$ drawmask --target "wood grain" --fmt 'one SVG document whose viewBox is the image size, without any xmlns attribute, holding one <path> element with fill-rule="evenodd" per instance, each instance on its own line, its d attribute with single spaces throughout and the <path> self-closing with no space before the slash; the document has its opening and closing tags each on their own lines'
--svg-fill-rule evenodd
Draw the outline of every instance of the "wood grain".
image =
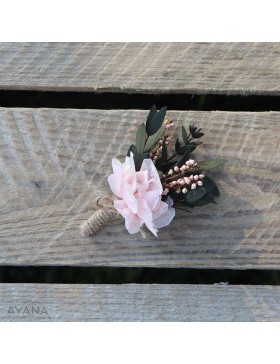
<svg viewBox="0 0 280 364">
<path fill-rule="evenodd" d="M 28 90 L 87 91 L 111 91 L 157 93 L 171 92 L 178 93 L 204 93 L 247 94 L 280 94 L 280 43 L 275 43 L 0 43 L 0 89 Z"/>
<path fill-rule="evenodd" d="M 280 321 L 280 287 L 270 286 L 186 285 L 139 285 L 135 284 L 125 285 L 63 285 L 41 284 L 0 284 L 0 321 Z"/>
<path fill-rule="evenodd" d="M 229 160 L 226 166 L 211 173 L 221 191 L 221 195 L 217 200 L 218 204 L 194 209 L 192 214 L 177 210 L 175 218 L 168 228 L 161 228 L 158 239 L 148 232 L 145 241 L 140 234 L 129 235 L 122 221 L 113 222 L 91 238 L 82 237 L 79 230 L 80 224 L 94 212 L 94 200 L 101 191 L 110 192 L 106 178 L 111 172 L 111 158 L 116 157 L 123 161 L 129 145 L 134 141 L 138 125 L 146 119 L 147 111 L 124 111 L 36 109 L 9 109 L 1 108 L 0 116 L 0 264 L 31 265 L 69 265 L 215 268 L 280 268 L 279 227 L 280 153 L 279 149 L 280 123 L 280 112 L 256 113 L 200 112 L 169 112 L 168 116 L 172 118 L 180 130 L 181 125 L 195 124 L 203 128 L 205 133 L 204 144 L 196 150 L 194 155 L 197 160 L 220 158 Z"/>
</svg>

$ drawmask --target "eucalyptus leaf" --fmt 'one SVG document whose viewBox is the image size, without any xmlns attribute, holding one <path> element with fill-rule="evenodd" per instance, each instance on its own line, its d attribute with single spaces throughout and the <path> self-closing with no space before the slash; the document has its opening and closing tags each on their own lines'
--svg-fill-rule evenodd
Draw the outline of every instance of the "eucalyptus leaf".
<svg viewBox="0 0 280 364">
<path fill-rule="evenodd" d="M 134 161 L 136 157 L 137 159 L 138 157 L 138 151 L 135 145 L 133 143 L 129 148 L 127 154 L 127 156 L 130 156 L 130 152 L 132 152 L 134 156 Z"/>
<path fill-rule="evenodd" d="M 184 126 L 182 126 L 182 138 L 184 142 L 185 145 L 188 144 L 188 138 L 186 130 Z"/>
<path fill-rule="evenodd" d="M 203 144 L 203 141 L 199 140 L 196 140 L 189 143 L 191 145 L 198 145 Z"/>
<path fill-rule="evenodd" d="M 194 173 L 198 173 L 202 171 L 206 171 L 217 167 L 222 165 L 227 162 L 227 160 L 219 159 L 215 160 L 210 160 L 198 162 L 198 166 L 191 170 L 193 171 L 190 172 Z"/>
<path fill-rule="evenodd" d="M 145 125 L 143 122 L 138 128 L 136 136 L 136 147 L 138 151 L 139 154 L 143 154 L 145 146 L 146 138 L 146 130 Z"/>
<path fill-rule="evenodd" d="M 146 131 L 149 136 L 156 134 L 161 127 L 166 114 L 167 107 L 163 107 L 156 113 L 152 119 L 147 120 L 146 127 Z"/>
<path fill-rule="evenodd" d="M 184 196 L 185 196 L 182 192 L 180 193 L 175 192 L 174 188 L 173 190 L 172 188 L 169 193 L 169 196 L 175 201 L 184 201 Z"/>
<path fill-rule="evenodd" d="M 196 146 L 186 145 L 182 146 L 177 149 L 177 154 L 182 155 L 184 155 L 185 152 L 191 149 L 189 148 L 192 147 L 193 147 L 191 151 L 189 153 L 194 150 Z"/>
<path fill-rule="evenodd" d="M 166 172 L 170 170 L 170 168 L 171 168 L 177 163 L 174 161 L 170 161 L 170 162 L 163 163 L 161 164 L 160 162 L 158 166 L 157 164 L 157 169 L 163 172 Z"/>
<path fill-rule="evenodd" d="M 196 189 L 192 189 L 188 191 L 185 195 L 185 200 L 186 202 L 191 204 L 195 202 L 196 201 L 200 200 L 207 192 L 205 188 L 203 187 L 197 187 Z"/>
<path fill-rule="evenodd" d="M 208 193 L 215 196 L 220 196 L 220 193 L 218 188 L 214 182 L 207 176 L 206 175 L 203 179 L 203 186 L 206 188 L 207 192 Z"/>
<path fill-rule="evenodd" d="M 146 125 L 146 130 L 147 128 L 147 124 L 149 124 L 153 118 L 157 113 L 157 109 L 155 105 L 154 104 L 151 108 L 147 118 Z"/>
<path fill-rule="evenodd" d="M 190 154 L 195 148 L 195 146 L 190 145 L 188 146 L 184 146 L 187 147 L 185 152 L 184 153 L 182 157 L 176 164 L 179 168 L 185 164 L 185 163 L 189 158 Z"/>
<path fill-rule="evenodd" d="M 180 142 L 178 138 L 176 138 L 175 145 L 175 151 L 178 152 L 178 148 L 179 149 L 181 145 L 180 146 Z"/>
<path fill-rule="evenodd" d="M 138 156 L 137 158 L 134 158 L 135 163 L 135 167 L 136 171 L 139 171 L 141 168 L 143 161 L 145 158 L 145 156 L 144 155 L 140 155 L 142 156 Z"/>
<path fill-rule="evenodd" d="M 193 205 L 196 206 L 202 206 L 212 203 L 217 204 L 212 196 L 207 194 L 208 195 L 203 196 L 200 200 L 194 202 Z"/>
<path fill-rule="evenodd" d="M 164 127 L 162 127 L 154 134 L 149 136 L 146 143 L 144 150 L 146 152 L 150 151 L 155 145 L 159 140 L 164 132 Z"/>
</svg>

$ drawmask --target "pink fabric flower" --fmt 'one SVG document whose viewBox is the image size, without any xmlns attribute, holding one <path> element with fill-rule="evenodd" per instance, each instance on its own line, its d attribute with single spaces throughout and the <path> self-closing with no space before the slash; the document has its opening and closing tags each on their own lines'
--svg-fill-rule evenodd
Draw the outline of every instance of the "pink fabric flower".
<svg viewBox="0 0 280 364">
<path fill-rule="evenodd" d="M 140 171 L 136 171 L 133 157 L 133 153 L 130 153 L 130 157 L 126 157 L 123 164 L 117 159 L 112 160 L 113 173 L 107 178 L 112 191 L 115 195 L 122 199 L 114 201 L 114 206 L 117 210 L 125 219 L 125 226 L 129 233 L 133 234 L 139 232 L 144 222 L 148 228 L 156 237 L 158 229 L 169 224 L 175 216 L 175 209 L 171 207 L 173 203 L 172 199 L 168 198 L 167 203 L 161 200 L 163 189 L 157 170 L 151 159 L 144 159 Z"/>
</svg>

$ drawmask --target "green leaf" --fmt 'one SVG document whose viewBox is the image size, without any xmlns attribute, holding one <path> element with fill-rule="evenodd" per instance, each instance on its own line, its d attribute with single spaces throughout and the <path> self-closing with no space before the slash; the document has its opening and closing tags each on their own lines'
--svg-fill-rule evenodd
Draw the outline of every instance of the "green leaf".
<svg viewBox="0 0 280 364">
<path fill-rule="evenodd" d="M 188 144 L 188 138 L 186 130 L 184 126 L 182 126 L 182 138 L 184 142 L 185 145 Z"/>
<path fill-rule="evenodd" d="M 146 140 L 146 130 L 145 125 L 143 122 L 138 128 L 136 136 L 136 147 L 138 151 L 139 154 L 143 154 Z"/>
<path fill-rule="evenodd" d="M 217 160 L 213 160 L 203 161 L 199 163 L 200 167 L 204 169 L 205 170 L 209 170 L 213 168 L 215 168 L 226 163 L 227 161 L 228 160 L 218 159 Z"/>
<path fill-rule="evenodd" d="M 197 140 L 191 142 L 188 144 L 193 145 L 198 145 L 203 144 L 203 141 Z"/>
<path fill-rule="evenodd" d="M 132 152 L 134 156 L 134 161 L 136 157 L 137 159 L 138 157 L 138 151 L 135 145 L 133 143 L 129 148 L 127 154 L 127 156 L 130 156 L 130 152 Z"/>
<path fill-rule="evenodd" d="M 166 111 L 167 107 L 163 107 L 155 114 L 153 118 L 148 121 L 147 119 L 146 127 L 146 131 L 149 136 L 151 136 L 155 134 L 161 127 L 166 114 Z"/>
<path fill-rule="evenodd" d="M 186 145 L 182 146 L 177 149 L 177 153 L 180 155 L 184 155 L 185 152 L 189 150 L 190 150 L 190 145 Z M 195 146 L 191 146 L 194 148 L 190 151 L 192 151 L 197 147 Z"/>
<path fill-rule="evenodd" d="M 197 173 L 202 171 L 206 171 L 217 167 L 222 165 L 227 162 L 227 160 L 219 159 L 215 160 L 202 161 L 198 163 L 198 166 L 191 170 L 192 173 Z"/>
<path fill-rule="evenodd" d="M 145 152 L 147 152 L 151 150 L 159 140 L 164 132 L 164 127 L 161 127 L 154 135 L 150 135 L 148 138 L 144 150 L 145 148 Z"/>
<path fill-rule="evenodd" d="M 211 196 L 207 194 L 208 195 L 203 196 L 200 200 L 194 202 L 193 205 L 196 206 L 202 206 L 212 203 L 217 204 L 212 196 Z"/>
<path fill-rule="evenodd" d="M 169 171 L 169 169 L 173 167 L 176 163 L 174 160 L 173 162 L 171 161 L 169 162 L 163 163 L 156 166 L 158 170 L 163 171 L 161 172 L 165 172 Z"/>
<path fill-rule="evenodd" d="M 206 188 L 207 192 L 208 193 L 215 196 L 220 196 L 220 193 L 218 188 L 214 182 L 207 176 L 205 176 L 202 181 L 203 181 L 203 186 Z"/>
<path fill-rule="evenodd" d="M 189 158 L 190 154 L 195 148 L 195 146 L 194 146 L 188 145 L 190 146 L 184 146 L 187 147 L 185 152 L 182 157 L 176 164 L 179 168 L 185 164 L 185 163 Z"/>
<path fill-rule="evenodd" d="M 146 125 L 146 130 L 147 128 L 147 124 L 149 124 L 153 118 L 157 113 L 157 109 L 155 105 L 154 104 L 151 108 L 147 118 Z"/>
<path fill-rule="evenodd" d="M 207 192 L 205 188 L 203 187 L 197 187 L 196 189 L 190 190 L 185 194 L 185 200 L 186 202 L 191 204 L 195 202 L 196 201 L 200 200 Z"/>
<path fill-rule="evenodd" d="M 184 196 L 185 196 L 182 192 L 180 193 L 176 193 L 174 189 L 171 189 L 169 193 L 169 196 L 175 201 L 180 201 L 184 200 Z"/>
<path fill-rule="evenodd" d="M 135 158 L 134 159 L 135 163 L 135 167 L 136 171 L 139 171 L 141 168 L 143 161 L 145 158 L 145 156 L 143 155 L 141 155 Z"/>
<path fill-rule="evenodd" d="M 178 148 L 179 149 L 181 145 L 180 146 L 180 142 L 178 138 L 176 138 L 175 145 L 175 151 L 178 152 Z"/>
</svg>

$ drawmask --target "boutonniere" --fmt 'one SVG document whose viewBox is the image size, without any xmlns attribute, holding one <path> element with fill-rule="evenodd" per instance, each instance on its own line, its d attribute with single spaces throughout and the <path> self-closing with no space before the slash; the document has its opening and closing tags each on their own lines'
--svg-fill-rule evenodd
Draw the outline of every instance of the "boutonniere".
<svg viewBox="0 0 280 364">
<path fill-rule="evenodd" d="M 136 142 L 129 147 L 127 154 L 123 163 L 117 159 L 112 160 L 113 173 L 107 178 L 112 194 L 107 196 L 100 196 L 96 201 L 96 212 L 80 226 L 82 235 L 87 236 L 94 234 L 104 225 L 113 219 L 123 217 L 125 221 L 125 226 L 130 235 L 140 232 L 145 238 L 144 224 L 156 237 L 159 228 L 169 225 L 175 216 L 176 209 L 182 209 L 189 212 L 189 209 L 215 202 L 215 197 L 220 195 L 218 188 L 215 183 L 205 172 L 223 164 L 227 161 L 221 159 L 215 160 L 197 161 L 191 156 L 195 149 L 202 143 L 201 139 L 204 133 L 194 125 L 190 125 L 188 131 L 182 125 L 180 138 L 171 136 L 171 131 L 176 123 L 166 117 L 166 107 L 161 108 L 158 112 L 154 105 L 149 112 L 145 125 L 144 122 L 139 126 L 136 135 Z"/>
</svg>

